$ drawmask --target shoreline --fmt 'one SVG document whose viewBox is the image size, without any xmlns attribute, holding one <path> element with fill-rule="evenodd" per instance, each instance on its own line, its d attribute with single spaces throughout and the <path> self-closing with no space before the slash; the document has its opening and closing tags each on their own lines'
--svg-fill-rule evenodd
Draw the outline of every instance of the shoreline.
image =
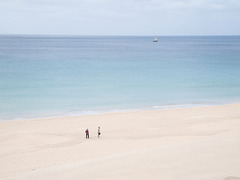
<svg viewBox="0 0 240 180">
<path fill-rule="evenodd" d="M 78 111 L 72 112 L 70 112 L 57 115 L 39 115 L 35 117 L 26 117 L 10 118 L 0 119 L 0 123 L 2 122 L 9 121 L 13 121 L 32 120 L 48 119 L 57 118 L 61 118 L 76 117 L 90 115 L 97 115 L 113 113 L 119 113 L 141 111 L 156 111 L 164 109 L 174 109 L 183 108 L 200 107 L 215 106 L 230 105 L 239 104 L 240 102 L 240 101 L 232 101 L 228 102 L 223 102 L 203 103 L 198 103 L 178 104 L 169 104 L 156 106 L 146 107 L 133 108 L 125 109 L 116 109 L 102 110 L 90 111 L 92 110 L 87 111 L 83 111 L 77 112 Z"/>
</svg>

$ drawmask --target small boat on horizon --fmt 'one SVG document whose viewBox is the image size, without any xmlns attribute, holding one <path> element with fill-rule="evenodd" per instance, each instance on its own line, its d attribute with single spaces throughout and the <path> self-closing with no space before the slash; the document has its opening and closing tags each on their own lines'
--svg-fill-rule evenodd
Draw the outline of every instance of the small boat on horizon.
<svg viewBox="0 0 240 180">
<path fill-rule="evenodd" d="M 155 39 L 154 38 L 153 42 L 158 42 L 158 40 L 156 36 Z"/>
</svg>

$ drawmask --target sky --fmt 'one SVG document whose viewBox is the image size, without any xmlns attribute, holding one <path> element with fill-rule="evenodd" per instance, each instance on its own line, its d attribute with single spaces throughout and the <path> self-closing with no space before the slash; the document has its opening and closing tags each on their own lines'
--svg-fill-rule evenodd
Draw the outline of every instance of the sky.
<svg viewBox="0 0 240 180">
<path fill-rule="evenodd" d="M 144 35 L 240 35 L 240 0 L 0 0 L 0 34 L 31 34 L 54 35 Z"/>
</svg>

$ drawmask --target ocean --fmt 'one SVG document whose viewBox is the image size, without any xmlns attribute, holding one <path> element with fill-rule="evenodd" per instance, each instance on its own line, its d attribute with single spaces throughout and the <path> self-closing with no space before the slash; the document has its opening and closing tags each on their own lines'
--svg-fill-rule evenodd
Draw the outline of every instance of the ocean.
<svg viewBox="0 0 240 180">
<path fill-rule="evenodd" d="M 157 44 L 153 42 L 154 37 L 148 36 L 48 36 L 14 35 L 0 35 L 0 120 L 9 120 L 67 116 L 144 109 L 154 109 L 222 104 L 240 103 L 240 36 L 159 36 Z"/>
</svg>

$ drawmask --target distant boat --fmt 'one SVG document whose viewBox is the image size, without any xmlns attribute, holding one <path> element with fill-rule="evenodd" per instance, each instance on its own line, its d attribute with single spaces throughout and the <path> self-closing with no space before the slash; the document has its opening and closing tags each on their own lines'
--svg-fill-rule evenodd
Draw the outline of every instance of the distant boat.
<svg viewBox="0 0 240 180">
<path fill-rule="evenodd" d="M 154 38 L 153 42 L 158 42 L 158 40 L 156 36 L 155 39 Z"/>
</svg>

